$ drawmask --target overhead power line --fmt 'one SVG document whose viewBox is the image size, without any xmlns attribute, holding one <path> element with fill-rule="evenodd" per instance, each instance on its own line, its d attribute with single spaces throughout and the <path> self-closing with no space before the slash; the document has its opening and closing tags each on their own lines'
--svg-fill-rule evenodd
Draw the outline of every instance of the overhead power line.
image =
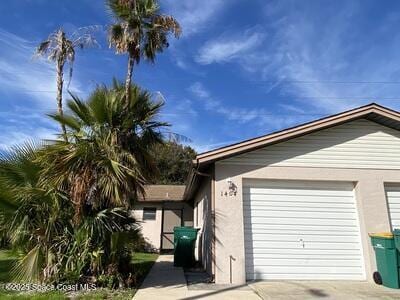
<svg viewBox="0 0 400 300">
<path fill-rule="evenodd" d="M 255 82 L 271 83 L 278 84 L 292 83 L 299 84 L 297 83 L 304 84 L 312 84 L 316 83 L 321 84 L 319 83 L 334 84 L 400 84 L 400 81 L 350 81 L 330 80 L 280 80 L 264 80 L 261 79 L 257 80 L 249 80 Z"/>
<path fill-rule="evenodd" d="M 249 116 L 253 117 L 262 116 L 321 116 L 328 115 L 325 113 L 275 113 L 239 113 L 231 112 L 232 117 L 233 116 Z M 181 113 L 161 113 L 161 115 L 170 116 L 174 116 L 174 115 L 178 116 L 183 115 L 199 115 L 203 113 L 193 112 L 183 112 Z M 213 113 L 213 111 L 209 111 L 207 112 Z M 217 113 L 219 112 L 214 112 Z"/>
<path fill-rule="evenodd" d="M 321 99 L 342 100 L 369 100 L 373 99 L 380 100 L 400 100 L 400 95 L 396 97 L 391 97 L 372 95 L 368 95 L 370 96 L 342 96 L 344 97 L 336 96 L 301 96 L 297 97 L 295 96 L 291 96 L 276 98 L 278 97 L 273 97 L 274 99 L 286 99 L 290 98 L 291 100 L 295 100 L 299 101 L 303 99 Z M 56 93 L 56 91 L 48 90 L 26 90 L 20 89 L 19 92 L 28 93 Z M 83 92 L 74 91 L 70 91 L 70 92 L 78 94 L 83 94 Z M 270 100 L 272 97 L 270 97 L 270 99 L 267 95 L 264 100 Z M 68 91 L 64 91 L 65 94 Z"/>
</svg>

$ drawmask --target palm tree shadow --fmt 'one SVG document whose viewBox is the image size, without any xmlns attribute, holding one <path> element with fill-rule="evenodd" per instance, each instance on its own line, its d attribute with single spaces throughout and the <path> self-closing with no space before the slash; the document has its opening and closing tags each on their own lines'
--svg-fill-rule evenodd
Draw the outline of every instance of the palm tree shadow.
<svg viewBox="0 0 400 300">
<path fill-rule="evenodd" d="M 322 298 L 325 297 L 329 297 L 329 293 L 328 295 L 324 290 L 318 289 L 308 289 L 307 292 L 313 296 Z"/>
</svg>

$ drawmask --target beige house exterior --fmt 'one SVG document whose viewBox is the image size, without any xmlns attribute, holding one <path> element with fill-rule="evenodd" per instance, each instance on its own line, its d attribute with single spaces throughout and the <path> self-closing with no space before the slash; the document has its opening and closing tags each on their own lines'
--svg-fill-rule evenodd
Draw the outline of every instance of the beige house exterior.
<svg viewBox="0 0 400 300">
<path fill-rule="evenodd" d="M 141 232 L 146 242 L 148 250 L 157 252 L 164 251 L 169 251 L 173 249 L 173 227 L 178 226 L 193 226 L 193 209 L 188 203 L 183 201 L 183 197 L 185 186 L 181 185 L 147 185 L 145 188 L 145 197 L 141 199 L 135 204 L 133 214 L 140 224 Z"/>
<path fill-rule="evenodd" d="M 400 224 L 400 113 L 372 103 L 359 108 L 275 133 L 197 155 L 184 195 L 185 201 L 192 201 L 194 206 L 194 226 L 201 229 L 197 250 L 197 254 L 206 270 L 213 276 L 216 283 L 242 284 L 247 281 L 259 279 L 362 280 L 371 281 L 376 267 L 375 256 L 367 233 L 389 231 Z"/>
</svg>

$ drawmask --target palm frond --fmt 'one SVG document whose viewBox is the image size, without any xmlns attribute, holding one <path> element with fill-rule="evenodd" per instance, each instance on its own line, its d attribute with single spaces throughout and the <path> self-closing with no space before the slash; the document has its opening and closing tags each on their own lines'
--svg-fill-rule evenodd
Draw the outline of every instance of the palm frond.
<svg viewBox="0 0 400 300">
<path fill-rule="evenodd" d="M 71 116 L 67 116 L 58 114 L 49 114 L 48 116 L 56 121 L 61 124 L 63 124 L 69 128 L 76 131 L 80 131 L 82 127 L 78 120 L 75 118 Z"/>
<path fill-rule="evenodd" d="M 131 14 L 131 6 L 129 2 L 134 2 L 132 1 L 110 0 L 107 0 L 106 2 L 106 6 L 111 14 L 117 18 L 120 19 L 124 19 L 128 18 Z"/>
<path fill-rule="evenodd" d="M 68 108 L 72 111 L 81 122 L 86 125 L 89 126 L 93 123 L 93 121 L 89 107 L 76 95 L 70 93 L 72 100 L 69 100 L 67 103 Z"/>
<path fill-rule="evenodd" d="M 159 14 L 160 7 L 157 0 L 107 0 L 106 4 L 111 14 L 114 18 L 115 22 L 109 29 L 108 39 L 110 47 L 114 47 L 118 54 L 127 53 L 132 60 L 138 64 L 142 57 L 153 63 L 157 54 L 169 46 L 168 39 L 168 34 L 173 34 L 176 39 L 182 34 L 182 30 L 177 20 L 171 16 Z M 127 76 L 131 77 L 131 66 L 129 63 Z M 126 86 L 126 90 L 128 90 L 128 85 L 130 80 L 128 80 Z"/>
<path fill-rule="evenodd" d="M 35 54 L 39 56 L 42 55 L 47 52 L 51 44 L 51 41 L 50 40 L 46 40 L 42 42 L 41 42 L 37 48 L 35 52 Z"/>
<path fill-rule="evenodd" d="M 38 245 L 33 248 L 20 260 L 16 263 L 11 272 L 15 281 L 33 283 L 41 281 L 42 273 L 41 274 L 42 268 L 42 264 L 44 260 L 43 254 L 42 250 L 39 245 Z"/>
</svg>

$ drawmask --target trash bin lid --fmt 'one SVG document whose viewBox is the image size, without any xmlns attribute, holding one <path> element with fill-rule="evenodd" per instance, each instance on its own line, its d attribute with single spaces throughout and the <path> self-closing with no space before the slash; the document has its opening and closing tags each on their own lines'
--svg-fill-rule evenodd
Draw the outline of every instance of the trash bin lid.
<svg viewBox="0 0 400 300">
<path fill-rule="evenodd" d="M 382 238 L 391 239 L 393 238 L 393 233 L 389 232 L 382 232 L 380 233 L 369 233 L 369 236 L 372 237 Z"/>
</svg>

